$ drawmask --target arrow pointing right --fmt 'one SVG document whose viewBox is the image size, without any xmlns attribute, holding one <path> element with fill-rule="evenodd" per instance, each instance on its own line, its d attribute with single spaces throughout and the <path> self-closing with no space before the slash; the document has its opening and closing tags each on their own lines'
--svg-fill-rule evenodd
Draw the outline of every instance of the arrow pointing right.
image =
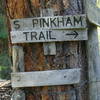
<svg viewBox="0 0 100 100">
<path fill-rule="evenodd" d="M 74 31 L 70 33 L 65 34 L 67 35 L 71 35 L 75 37 L 73 38 L 77 38 L 78 34 L 79 36 L 78 32 Z"/>
</svg>

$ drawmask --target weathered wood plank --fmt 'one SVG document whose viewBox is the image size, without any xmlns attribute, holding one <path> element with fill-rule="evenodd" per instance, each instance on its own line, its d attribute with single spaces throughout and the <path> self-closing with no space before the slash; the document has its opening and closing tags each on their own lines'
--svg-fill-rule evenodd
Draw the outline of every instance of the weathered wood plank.
<svg viewBox="0 0 100 100">
<path fill-rule="evenodd" d="M 12 87 L 25 87 L 40 86 L 59 85 L 72 84 L 76 84 L 80 82 L 80 69 L 68 69 L 64 70 L 58 70 L 44 71 L 28 72 L 16 73 L 12 73 Z"/>
<path fill-rule="evenodd" d="M 23 48 L 20 46 L 13 46 L 12 53 L 13 57 L 12 55 L 13 61 L 13 72 L 24 72 L 24 55 Z"/>
<path fill-rule="evenodd" d="M 47 41 L 47 43 L 43 43 L 44 53 L 44 55 L 56 55 L 56 46 L 55 42 L 48 43 Z M 54 13 L 53 9 L 48 9 L 50 8 L 46 9 L 42 9 L 41 12 L 41 17 L 46 16 L 53 16 L 54 14 Z"/>
<path fill-rule="evenodd" d="M 25 70 L 24 67 L 24 54 L 23 47 L 19 46 L 15 45 L 17 46 L 13 46 L 12 48 L 12 52 L 13 64 L 13 72 L 23 72 Z M 11 100 L 25 100 L 25 95 L 24 91 L 20 90 L 22 89 L 16 88 L 12 95 Z"/>
<path fill-rule="evenodd" d="M 37 42 L 49 42 L 60 41 L 64 41 L 79 40 L 87 40 L 87 29 L 83 30 L 36 30 L 22 31 L 12 31 L 11 33 L 11 37 L 12 43 L 22 43 Z"/>
<path fill-rule="evenodd" d="M 74 29 L 72 28 L 76 29 L 74 28 L 78 29 L 82 28 L 82 29 L 86 28 L 87 24 L 86 23 L 86 15 L 82 14 L 80 15 L 75 15 L 59 16 L 43 17 L 30 18 L 18 19 L 11 20 L 11 23 L 12 31 L 18 31 L 29 30 L 38 29 L 36 30 L 41 29 Z"/>
</svg>

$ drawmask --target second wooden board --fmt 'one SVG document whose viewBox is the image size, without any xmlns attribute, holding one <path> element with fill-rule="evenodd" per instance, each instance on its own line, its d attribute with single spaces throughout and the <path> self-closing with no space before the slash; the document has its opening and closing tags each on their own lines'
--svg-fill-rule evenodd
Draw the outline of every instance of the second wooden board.
<svg viewBox="0 0 100 100">
<path fill-rule="evenodd" d="M 11 39 L 12 43 L 22 43 L 37 42 L 55 42 L 59 41 L 57 42 L 62 41 L 70 41 L 81 40 L 85 40 L 89 39 L 87 37 L 87 29 L 82 29 L 84 30 L 36 30 L 22 31 L 12 31 L 11 34 Z"/>
<path fill-rule="evenodd" d="M 12 87 L 25 87 L 40 86 L 46 86 L 59 85 L 72 84 L 76 84 L 80 82 L 80 74 L 81 76 L 80 72 L 81 72 L 79 68 L 75 69 L 72 69 L 58 70 L 42 71 L 30 72 L 12 73 L 11 77 L 12 75 Z"/>
</svg>

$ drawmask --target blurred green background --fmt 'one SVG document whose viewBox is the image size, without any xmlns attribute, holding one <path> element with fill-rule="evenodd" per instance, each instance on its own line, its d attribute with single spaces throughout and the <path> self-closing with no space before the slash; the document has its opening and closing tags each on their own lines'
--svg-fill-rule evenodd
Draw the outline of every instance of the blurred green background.
<svg viewBox="0 0 100 100">
<path fill-rule="evenodd" d="M 10 79 L 11 67 L 11 61 L 9 56 L 8 47 L 8 40 L 6 39 L 0 39 L 0 78 L 3 79 Z"/>
<path fill-rule="evenodd" d="M 7 24 L 6 13 L 4 7 L 5 9 L 5 2 L 4 1 L 6 0 L 0 0 L 0 79 L 10 79 L 11 67 L 11 61 L 9 55 L 9 51 L 8 47 L 9 49 L 8 44 L 8 35 Z"/>
</svg>

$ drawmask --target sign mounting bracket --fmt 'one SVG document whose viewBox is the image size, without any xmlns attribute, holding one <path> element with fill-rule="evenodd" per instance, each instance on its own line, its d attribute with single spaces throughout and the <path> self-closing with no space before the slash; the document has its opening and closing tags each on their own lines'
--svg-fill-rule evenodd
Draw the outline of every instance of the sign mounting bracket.
<svg viewBox="0 0 100 100">
<path fill-rule="evenodd" d="M 55 42 L 50 42 L 52 43 L 45 42 L 47 43 L 43 43 L 44 51 L 44 55 L 56 55 L 56 46 Z M 46 16 L 53 16 L 54 14 L 53 15 L 53 10 L 48 8 L 49 9 L 42 9 L 41 12 L 41 17 Z"/>
</svg>

